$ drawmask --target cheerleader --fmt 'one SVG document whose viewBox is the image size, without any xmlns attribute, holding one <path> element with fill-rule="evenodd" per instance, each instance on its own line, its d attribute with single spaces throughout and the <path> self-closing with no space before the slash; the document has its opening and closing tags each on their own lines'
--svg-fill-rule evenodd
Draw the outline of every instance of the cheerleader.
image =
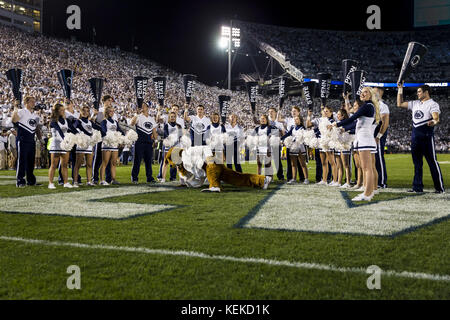
<svg viewBox="0 0 450 320">
<path fill-rule="evenodd" d="M 201 146 L 206 144 L 204 136 L 206 132 L 207 127 L 211 124 L 210 118 L 206 117 L 204 107 L 203 105 L 198 105 L 197 110 L 197 115 L 193 116 L 189 116 L 187 106 L 187 104 L 185 108 L 184 118 L 185 122 L 190 122 L 190 131 L 192 146 Z"/>
<path fill-rule="evenodd" d="M 308 171 L 306 161 L 306 149 L 304 144 L 300 144 L 299 146 L 290 148 L 289 158 L 288 161 L 290 161 L 292 166 L 293 179 L 289 180 L 287 184 L 292 184 L 296 182 L 297 170 L 298 170 L 297 161 L 299 162 L 305 178 L 304 184 L 309 184 L 308 175 Z M 287 137 L 292 136 L 295 140 L 296 133 L 300 131 L 305 129 L 303 122 L 303 118 L 299 115 L 294 118 L 295 124 L 281 139 L 284 141 Z"/>
<path fill-rule="evenodd" d="M 183 118 L 178 116 L 179 110 L 179 105 L 173 104 L 168 115 L 161 115 L 161 107 L 159 106 L 157 107 L 156 122 L 160 128 L 156 131 L 162 136 L 164 136 L 164 131 L 165 125 L 169 123 L 170 114 L 175 112 L 176 121 L 171 124 L 177 123 L 183 130 L 185 127 L 185 122 Z M 158 181 L 161 182 L 163 178 L 162 175 L 162 171 L 164 163 L 163 158 L 164 160 L 165 153 L 169 150 L 162 145 L 162 148 L 158 148 L 159 152 L 159 156 L 158 160 L 160 165 L 159 168 L 159 172 L 157 178 Z M 176 180 L 176 176 L 177 172 L 176 168 L 170 168 L 170 181 Z"/>
<path fill-rule="evenodd" d="M 243 130 L 238 124 L 238 118 L 236 114 L 231 114 L 229 117 L 229 124 L 225 124 L 225 129 L 229 136 L 231 136 L 234 138 L 233 143 L 226 146 L 226 157 L 227 167 L 232 170 L 232 164 L 234 161 L 235 171 L 242 173 L 242 168 L 240 164 L 240 159 L 239 155 L 240 147 L 240 142 L 243 137 Z"/>
<path fill-rule="evenodd" d="M 356 191 L 364 191 L 363 182 L 363 172 L 361 167 L 359 153 L 355 147 L 355 140 L 352 145 L 351 155 L 353 156 L 355 167 L 356 184 L 350 189 L 354 189 Z M 354 114 L 363 104 L 363 103 L 359 98 L 355 100 L 352 107 L 349 100 L 349 92 L 346 96 L 343 94 L 345 101 L 345 109 L 350 116 Z M 349 132 L 354 134 L 354 129 Z M 356 121 L 354 121 L 354 125 L 356 128 Z M 346 127 L 348 126 L 344 126 L 344 128 Z"/>
<path fill-rule="evenodd" d="M 163 139 L 167 139 L 170 136 L 174 137 L 175 144 L 169 145 L 163 145 L 163 160 L 169 151 L 172 147 L 179 147 L 180 143 L 179 143 L 181 138 L 183 134 L 183 130 L 181 125 L 177 121 L 177 114 L 173 111 L 168 114 L 168 123 L 164 124 L 163 135 Z M 167 170 L 168 166 L 170 166 L 171 176 L 171 182 L 174 175 L 176 180 L 177 169 L 176 168 L 169 165 L 169 163 L 162 160 L 161 165 L 161 171 L 160 176 L 162 177 L 158 180 L 162 183 L 166 182 L 165 177 L 166 179 Z M 173 175 L 172 170 L 176 171 Z"/>
<path fill-rule="evenodd" d="M 333 150 L 324 150 L 320 149 L 320 158 L 322 165 L 322 180 L 317 184 L 332 186 L 341 186 L 337 179 L 337 173 L 335 159 Z M 322 118 L 311 120 L 310 116 L 312 112 L 308 110 L 307 127 L 315 127 L 316 136 L 319 137 L 326 132 L 320 132 L 320 122 L 327 120 L 331 123 L 335 122 L 333 115 L 332 107 L 327 106 L 325 107 L 321 107 Z M 332 173 L 333 181 L 327 184 L 328 171 L 329 167 L 328 164 L 330 164 Z"/>
<path fill-rule="evenodd" d="M 269 120 L 267 115 L 260 115 L 260 125 L 254 129 L 254 135 L 258 136 L 257 153 L 257 169 L 258 175 L 261 175 L 262 169 L 263 164 L 264 166 L 265 170 L 265 176 L 273 177 L 273 169 L 271 163 L 271 155 L 269 147 L 269 139 L 271 135 L 272 128 L 269 124 Z M 264 143 L 260 144 L 262 140 Z"/>
<path fill-rule="evenodd" d="M 226 129 L 224 124 L 220 124 L 220 117 L 218 113 L 213 113 L 211 118 L 212 122 L 207 128 L 205 135 L 205 142 L 209 139 L 213 139 L 213 136 L 216 136 L 222 134 L 226 132 Z M 216 145 L 212 147 L 212 152 L 216 155 L 216 159 L 222 159 L 222 163 L 219 164 L 223 164 L 223 156 L 224 158 L 223 149 L 224 149 L 223 145 Z"/>
<path fill-rule="evenodd" d="M 357 119 L 357 121 L 355 133 L 356 133 L 355 148 L 359 151 L 362 170 L 363 170 L 365 191 L 361 194 L 352 199 L 352 201 L 371 201 L 374 195 L 378 182 L 375 178 L 375 172 L 374 168 L 375 156 L 371 154 L 374 150 L 376 153 L 376 143 L 374 133 L 375 127 L 374 123 L 378 123 L 380 118 L 378 101 L 374 90 L 366 87 L 361 92 L 361 99 L 364 103 L 355 114 L 337 124 L 332 124 L 335 126 L 341 127 L 348 124 Z"/>
<path fill-rule="evenodd" d="M 64 140 L 65 134 L 69 132 L 76 133 L 76 129 L 66 120 L 65 108 L 62 104 L 58 103 L 53 106 L 51 117 L 51 121 L 50 125 L 52 137 L 50 145 L 51 165 L 49 171 L 49 183 L 48 188 L 51 189 L 57 189 L 56 188 L 53 182 L 55 172 L 58 167 L 59 162 L 60 164 L 61 172 L 64 188 L 70 188 L 74 187 L 68 182 L 68 166 L 70 151 L 62 149 L 61 142 Z"/>
<path fill-rule="evenodd" d="M 106 168 L 110 163 L 111 171 L 111 177 L 112 179 L 111 184 L 115 185 L 119 184 L 116 180 L 116 168 L 118 157 L 118 147 L 114 147 L 106 144 L 105 140 L 103 140 L 102 145 L 102 163 L 100 169 L 100 178 L 101 180 L 100 185 L 106 186 L 110 184 L 105 181 L 105 172 Z M 114 109 L 111 105 L 107 107 L 105 107 L 104 112 L 105 119 L 101 123 L 102 132 L 102 136 L 105 137 L 109 131 L 119 131 L 123 135 L 125 135 L 123 131 L 121 130 L 117 120 L 113 120 L 114 113 Z"/>
<path fill-rule="evenodd" d="M 280 119 L 280 121 L 284 121 L 285 123 L 286 130 L 287 132 L 293 128 L 295 127 L 295 121 L 294 119 L 299 116 L 300 116 L 300 108 L 296 106 L 292 106 L 291 111 L 291 117 L 289 117 L 285 119 Z M 286 148 L 287 167 L 287 173 L 286 175 L 288 180 L 292 180 L 292 179 L 296 180 L 296 176 L 292 176 L 292 167 L 290 159 L 290 149 Z M 304 178 L 300 170 L 299 175 L 299 179 L 303 181 Z M 301 166 L 297 160 L 297 167 Z"/>
<path fill-rule="evenodd" d="M 73 171 L 75 177 L 78 176 L 83 160 L 85 160 L 87 181 L 87 186 L 93 186 L 95 185 L 92 181 L 93 146 L 89 146 L 83 149 L 76 145 L 76 160 L 75 165 Z M 90 137 L 92 136 L 94 129 L 101 131 L 101 127 L 94 123 L 95 119 L 96 119 L 99 111 L 95 108 L 92 117 L 90 117 L 90 109 L 88 106 L 84 106 L 81 110 L 81 117 L 74 122 L 74 126 L 78 131 L 83 133 Z M 78 188 L 79 184 L 76 181 L 72 187 Z"/>
<path fill-rule="evenodd" d="M 155 181 L 152 175 L 153 143 L 157 139 L 156 124 L 154 118 L 149 115 L 149 108 L 147 104 L 143 102 L 142 109 L 137 109 L 137 114 L 133 117 L 130 123 L 131 126 L 136 126 L 136 130 L 138 137 L 134 147 L 133 168 L 132 166 L 131 179 L 133 184 L 138 184 L 138 178 L 142 160 L 144 160 L 146 173 L 147 183 L 153 183 Z"/>
<path fill-rule="evenodd" d="M 350 148 L 349 150 L 335 151 L 335 160 L 337 165 L 338 171 L 338 182 L 341 183 L 344 169 L 345 170 L 346 182 L 341 188 L 350 188 L 351 174 L 350 165 L 349 167 L 350 159 Z M 348 131 L 350 135 L 354 135 L 355 131 L 356 121 L 355 121 L 350 124 L 341 128 L 342 132 Z M 349 118 L 347 111 L 344 109 L 340 109 L 337 114 L 338 119 L 337 123 L 341 122 L 341 121 Z"/>
</svg>

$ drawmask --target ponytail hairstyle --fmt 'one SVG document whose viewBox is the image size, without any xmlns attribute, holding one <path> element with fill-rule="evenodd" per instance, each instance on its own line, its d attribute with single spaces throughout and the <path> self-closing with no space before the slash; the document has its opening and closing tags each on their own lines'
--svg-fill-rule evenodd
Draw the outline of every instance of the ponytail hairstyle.
<svg viewBox="0 0 450 320">
<path fill-rule="evenodd" d="M 370 87 L 368 88 L 371 94 L 371 100 L 374 105 L 375 109 L 375 120 L 377 124 L 380 122 L 380 112 L 379 99 L 380 101 L 378 94 L 375 89 L 375 88 Z"/>
<path fill-rule="evenodd" d="M 63 104 L 59 103 L 57 103 L 52 107 L 51 120 L 56 122 L 58 121 L 60 116 L 59 113 L 61 108 L 64 108 Z"/>
</svg>

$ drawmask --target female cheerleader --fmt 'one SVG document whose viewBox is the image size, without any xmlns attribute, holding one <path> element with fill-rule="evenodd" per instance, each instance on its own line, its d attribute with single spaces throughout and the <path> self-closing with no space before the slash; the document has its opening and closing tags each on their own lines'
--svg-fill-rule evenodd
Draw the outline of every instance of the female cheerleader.
<svg viewBox="0 0 450 320">
<path fill-rule="evenodd" d="M 65 109 L 63 105 L 57 102 L 53 107 L 51 117 L 51 121 L 50 125 L 52 137 L 50 146 L 51 164 L 49 171 L 49 183 L 48 188 L 51 189 L 57 189 L 56 188 L 53 182 L 55 171 L 58 167 L 60 161 L 60 165 L 64 188 L 70 188 L 74 187 L 68 182 L 68 164 L 70 152 L 62 149 L 61 142 L 64 140 L 65 134 L 69 132 L 76 133 L 76 131 L 73 127 L 66 119 Z"/>
<path fill-rule="evenodd" d="M 309 184 L 308 175 L 308 171 L 306 161 L 306 149 L 304 144 L 300 144 L 299 148 L 291 148 L 288 161 L 292 162 L 291 163 L 293 172 L 292 179 L 288 181 L 288 184 L 292 184 L 296 182 L 297 170 L 297 159 L 300 164 L 305 178 L 304 184 Z M 285 140 L 289 136 L 295 136 L 297 132 L 301 130 L 305 130 L 302 117 L 299 115 L 294 117 L 295 125 L 280 139 Z"/>
<path fill-rule="evenodd" d="M 374 195 L 374 190 L 376 190 L 377 182 L 373 167 L 374 155 L 371 154 L 372 151 L 376 151 L 376 143 L 374 135 L 374 122 L 378 123 L 380 118 L 378 101 L 374 90 L 366 87 L 361 92 L 361 99 L 364 103 L 355 114 L 337 124 L 332 124 L 335 126 L 341 127 L 349 124 L 357 118 L 355 148 L 359 151 L 361 166 L 363 171 L 365 191 L 361 194 L 352 199 L 352 201 L 371 201 Z"/>
<path fill-rule="evenodd" d="M 354 141 L 352 145 L 352 155 L 354 159 L 355 166 L 356 184 L 350 189 L 354 189 L 356 191 L 364 191 L 363 182 L 363 172 L 361 167 L 359 153 L 357 149 L 355 149 L 355 145 L 356 141 Z M 346 95 L 342 94 L 345 100 L 345 109 L 350 117 L 363 105 L 363 101 L 356 99 L 352 106 L 349 99 L 349 93 Z M 355 130 L 353 129 L 349 131 L 354 134 Z M 356 120 L 353 122 L 356 128 Z M 348 126 L 353 127 L 353 125 L 348 125 L 343 128 Z"/>
<path fill-rule="evenodd" d="M 170 146 L 163 146 L 163 156 L 161 172 L 161 179 L 158 181 L 165 184 L 166 180 L 167 169 L 169 165 L 164 159 L 169 150 L 174 147 L 178 147 L 180 139 L 183 134 L 183 130 L 181 125 L 177 121 L 177 114 L 173 111 L 168 114 L 168 123 L 164 124 L 163 135 L 163 140 L 174 134 L 177 138 L 176 141 L 177 141 L 174 145 Z M 173 169 L 176 170 L 176 168 Z M 175 175 L 176 177 L 176 172 Z"/>
<path fill-rule="evenodd" d="M 269 140 L 271 133 L 272 128 L 269 124 L 269 120 L 267 115 L 260 115 L 260 125 L 254 129 L 254 135 L 261 137 L 266 137 L 267 142 L 263 145 L 260 145 L 258 138 L 257 153 L 257 158 L 256 156 L 257 161 L 258 175 L 261 175 L 262 169 L 263 164 L 264 166 L 265 170 L 265 176 L 273 177 L 273 169 L 271 163 L 271 154 L 269 146 Z"/>
<path fill-rule="evenodd" d="M 90 109 L 88 106 L 84 106 L 81 110 L 81 115 L 80 119 L 75 121 L 74 126 L 76 129 L 90 137 L 92 136 L 94 129 L 101 131 L 101 127 L 94 122 L 98 115 L 98 111 L 95 107 L 92 115 L 90 118 Z M 86 168 L 87 186 L 96 186 L 91 180 L 92 176 L 93 151 L 93 147 L 89 146 L 85 149 L 81 149 L 78 145 L 76 151 L 76 162 L 74 168 L 74 176 L 77 177 L 82 164 L 83 160 L 85 160 Z M 78 188 L 78 182 L 75 182 L 73 187 Z"/>
<path fill-rule="evenodd" d="M 320 149 L 320 157 L 322 165 L 322 180 L 318 184 L 324 185 L 335 186 L 340 186 L 337 175 L 336 164 L 333 150 L 324 150 Z M 327 120 L 331 123 L 335 122 L 333 115 L 332 107 L 327 106 L 322 108 L 322 118 L 311 120 L 310 115 L 311 117 L 312 112 L 308 110 L 307 127 L 309 128 L 314 126 L 316 133 L 319 133 L 319 136 L 324 133 L 320 132 L 319 128 L 321 123 L 319 122 Z M 327 184 L 328 170 L 328 164 L 330 164 L 332 172 L 333 181 Z"/>
<path fill-rule="evenodd" d="M 102 146 L 102 162 L 100 170 L 100 178 L 101 182 L 100 185 L 106 186 L 110 184 L 105 181 L 105 171 L 108 164 L 110 162 L 112 180 L 111 184 L 115 185 L 119 184 L 116 180 L 116 168 L 118 157 L 118 147 L 108 146 L 104 140 Z M 113 120 L 114 112 L 114 108 L 111 106 L 107 106 L 104 111 L 105 119 L 101 122 L 102 134 L 104 138 L 109 131 L 119 131 L 123 135 L 125 135 L 123 131 L 121 130 L 117 120 Z"/>
<path fill-rule="evenodd" d="M 230 123 L 225 125 L 226 132 L 230 135 L 234 137 L 234 143 L 226 146 L 226 157 L 227 167 L 232 170 L 232 164 L 234 160 L 235 171 L 242 173 L 242 168 L 240 164 L 240 159 L 239 155 L 240 147 L 240 140 L 243 136 L 243 129 L 239 126 L 238 122 L 238 118 L 236 114 L 230 114 L 229 119 Z"/>
<path fill-rule="evenodd" d="M 205 141 L 212 138 L 213 136 L 218 135 L 219 135 L 226 132 L 225 126 L 224 124 L 220 124 L 220 117 L 219 115 L 216 111 L 215 113 L 213 113 L 211 118 L 212 122 L 207 128 L 205 135 Z M 216 146 L 212 148 L 212 152 L 214 153 L 217 160 L 218 160 L 222 162 L 218 164 L 223 164 L 224 155 L 223 151 L 224 149 L 223 145 L 219 145 L 221 146 Z"/>
<path fill-rule="evenodd" d="M 350 156 L 350 148 L 349 150 L 335 151 L 335 158 L 338 170 L 338 182 L 341 183 L 344 169 L 345 170 L 346 182 L 341 188 L 350 188 L 351 172 L 349 164 Z M 340 109 L 337 114 L 338 121 L 336 122 L 338 123 L 341 121 L 349 118 L 347 111 L 344 109 Z M 348 131 L 350 135 L 354 135 L 356 124 L 355 120 L 350 125 L 342 127 L 342 131 Z"/>
</svg>

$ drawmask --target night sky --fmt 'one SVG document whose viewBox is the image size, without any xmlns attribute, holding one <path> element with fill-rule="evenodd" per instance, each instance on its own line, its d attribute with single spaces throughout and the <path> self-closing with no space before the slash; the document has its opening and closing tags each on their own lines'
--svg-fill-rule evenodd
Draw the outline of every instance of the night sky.
<svg viewBox="0 0 450 320">
<path fill-rule="evenodd" d="M 63 38 L 75 36 L 77 40 L 92 42 L 92 28 L 96 29 L 95 44 L 113 46 L 119 45 L 122 50 L 132 51 L 133 44 L 138 47 L 137 53 L 182 73 L 192 73 L 197 75 L 201 81 L 211 85 L 225 79 L 227 67 L 226 53 L 218 48 L 217 44 L 220 33 L 220 27 L 231 19 L 293 27 L 341 30 L 367 30 L 366 23 L 368 16 L 365 11 L 369 5 L 376 4 L 381 7 L 381 23 L 382 31 L 411 29 L 413 24 L 413 1 L 398 0 L 394 1 L 339 1 L 301 0 L 293 1 L 277 0 L 272 2 L 239 0 L 219 1 L 212 0 L 158 1 L 110 0 L 106 1 L 92 0 L 44 0 L 43 29 L 45 34 Z M 66 8 L 73 3 L 81 7 L 81 31 L 71 31 L 66 28 Z M 249 59 L 241 55 L 239 64 L 251 66 Z"/>
</svg>

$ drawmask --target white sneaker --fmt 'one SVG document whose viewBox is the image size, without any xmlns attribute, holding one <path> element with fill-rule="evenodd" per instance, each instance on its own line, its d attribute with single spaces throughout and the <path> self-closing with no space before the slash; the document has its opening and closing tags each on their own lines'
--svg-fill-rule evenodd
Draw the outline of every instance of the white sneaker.
<svg viewBox="0 0 450 320">
<path fill-rule="evenodd" d="M 352 201 L 358 202 L 361 201 L 371 201 L 373 196 L 373 194 L 370 196 L 366 196 L 363 194 L 361 194 L 357 196 L 352 199 Z"/>
<path fill-rule="evenodd" d="M 201 192 L 220 192 L 220 188 L 218 187 L 212 187 L 210 188 L 201 190 Z"/>
<path fill-rule="evenodd" d="M 100 185 L 105 186 L 109 186 L 109 183 L 105 182 L 107 181 L 102 181 L 100 184 Z"/>
<path fill-rule="evenodd" d="M 65 188 L 73 188 L 73 187 L 70 183 L 66 183 L 62 186 Z"/>
<path fill-rule="evenodd" d="M 355 190 L 356 191 L 360 191 L 365 192 L 365 188 L 366 187 L 362 186 L 361 187 Z"/>
<path fill-rule="evenodd" d="M 319 182 L 315 184 L 322 185 L 326 185 L 328 184 L 324 181 L 322 180 Z"/>
<path fill-rule="evenodd" d="M 295 184 L 296 182 L 296 180 L 294 179 L 292 179 L 288 181 L 287 184 Z"/>
<path fill-rule="evenodd" d="M 373 189 L 373 194 L 376 195 L 380 193 L 380 190 L 378 189 L 374 190 Z"/>
<path fill-rule="evenodd" d="M 86 185 L 89 186 L 95 186 L 95 184 L 91 182 L 87 182 Z"/>
<path fill-rule="evenodd" d="M 310 184 L 309 183 L 309 180 L 307 179 L 305 179 L 303 183 L 306 185 Z"/>
<path fill-rule="evenodd" d="M 73 188 L 79 188 L 79 187 L 78 183 L 74 183 L 73 186 Z"/>
<path fill-rule="evenodd" d="M 49 183 L 48 188 L 49 189 L 56 189 L 56 188 L 54 184 L 55 183 Z"/>
<path fill-rule="evenodd" d="M 265 190 L 267 189 L 269 185 L 272 180 L 272 177 L 270 176 L 266 176 L 264 180 L 264 184 L 263 189 Z"/>
<path fill-rule="evenodd" d="M 341 185 L 337 183 L 339 182 L 335 182 L 333 181 L 328 184 L 326 185 L 333 187 L 337 186 L 338 184 L 339 186 Z"/>
<path fill-rule="evenodd" d="M 159 182 L 162 183 L 166 183 L 166 180 L 164 179 L 159 179 Z M 181 183 L 181 178 L 180 181 Z M 183 185 L 183 184 L 182 183 L 182 185 Z"/>
<path fill-rule="evenodd" d="M 353 185 L 355 186 L 351 187 L 351 189 L 356 190 L 357 190 L 361 188 L 361 186 Z"/>
<path fill-rule="evenodd" d="M 340 188 L 345 189 L 351 188 L 350 187 L 350 185 L 346 183 L 344 185 L 340 186 Z"/>
</svg>

